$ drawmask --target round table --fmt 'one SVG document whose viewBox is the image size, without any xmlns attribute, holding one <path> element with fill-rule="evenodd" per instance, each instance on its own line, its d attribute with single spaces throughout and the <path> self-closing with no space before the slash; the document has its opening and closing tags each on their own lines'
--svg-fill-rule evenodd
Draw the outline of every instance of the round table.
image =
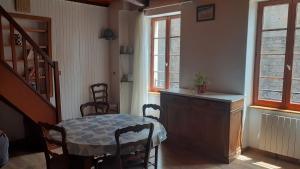
<svg viewBox="0 0 300 169">
<path fill-rule="evenodd" d="M 154 123 L 154 130 L 152 138 L 152 146 L 157 146 L 158 145 L 167 138 L 166 131 L 162 124 L 157 121 L 153 119 L 139 116 L 134 116 L 123 114 L 109 114 L 107 115 L 89 116 L 81 118 L 66 120 L 57 125 L 65 128 L 67 137 L 66 138 L 67 145 L 69 154 L 81 156 L 100 156 L 104 154 L 114 154 L 116 150 L 115 133 L 116 130 L 122 128 L 139 124 Z M 120 140 L 121 144 L 138 141 L 146 138 L 149 131 L 145 130 L 139 133 L 130 133 L 121 135 Z M 59 136 L 54 131 L 49 134 L 55 139 L 59 140 Z"/>
</svg>

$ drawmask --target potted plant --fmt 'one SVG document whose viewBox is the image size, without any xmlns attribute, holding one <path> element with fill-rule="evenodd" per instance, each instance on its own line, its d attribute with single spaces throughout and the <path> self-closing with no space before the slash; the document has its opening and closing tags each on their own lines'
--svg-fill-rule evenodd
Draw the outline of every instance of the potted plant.
<svg viewBox="0 0 300 169">
<path fill-rule="evenodd" d="M 195 85 L 197 89 L 197 92 L 198 94 L 205 93 L 207 88 L 207 77 L 201 74 L 202 73 L 197 73 L 196 76 L 195 81 Z"/>
</svg>

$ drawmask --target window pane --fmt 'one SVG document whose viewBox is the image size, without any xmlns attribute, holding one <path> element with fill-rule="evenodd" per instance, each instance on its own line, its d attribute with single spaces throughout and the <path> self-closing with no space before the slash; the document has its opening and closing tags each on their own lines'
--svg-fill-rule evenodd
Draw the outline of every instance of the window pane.
<svg viewBox="0 0 300 169">
<path fill-rule="evenodd" d="M 284 70 L 285 56 L 283 55 L 261 55 L 260 70 L 260 77 L 270 77 L 283 78 L 284 74 Z"/>
<path fill-rule="evenodd" d="M 180 27 L 181 21 L 180 23 L 181 19 L 179 18 L 173 18 L 175 19 L 171 19 L 171 29 L 170 31 L 171 37 L 174 36 L 180 36 L 180 29 L 181 25 Z"/>
<path fill-rule="evenodd" d="M 171 55 L 170 58 L 170 68 L 169 66 L 170 72 L 170 88 L 179 88 L 179 80 L 180 60 L 180 56 L 178 55 Z"/>
<path fill-rule="evenodd" d="M 282 31 L 271 31 L 263 32 L 262 35 L 260 70 L 259 88 L 258 99 L 260 100 L 264 100 L 281 101 L 282 99 L 283 82 L 284 70 L 285 57 L 286 49 L 286 30 Z"/>
<path fill-rule="evenodd" d="M 260 100 L 266 100 L 281 101 L 282 99 L 282 95 L 283 79 L 271 78 L 260 78 L 259 81 L 260 81 L 259 86 L 259 96 L 258 96 Z"/>
<path fill-rule="evenodd" d="M 300 26 L 300 15 L 299 8 L 300 10 L 300 5 L 298 2 L 297 6 L 297 10 L 296 23 L 296 27 L 299 28 Z"/>
<path fill-rule="evenodd" d="M 166 40 L 164 39 L 154 39 L 154 55 L 165 55 L 166 51 L 164 50 L 166 50 L 165 43 L 166 45 Z"/>
<path fill-rule="evenodd" d="M 154 87 L 161 88 L 165 88 L 165 79 L 166 81 L 165 76 L 165 56 L 163 55 L 157 55 L 159 56 L 154 56 Z"/>
<path fill-rule="evenodd" d="M 280 101 L 282 100 L 283 80 L 284 72 L 284 68 L 285 56 L 283 55 L 261 55 L 260 69 L 259 90 L 259 100 L 269 100 Z"/>
<path fill-rule="evenodd" d="M 263 32 L 262 35 L 261 53 L 264 54 L 285 54 L 286 52 L 286 37 L 287 31 L 283 30 L 285 31 L 277 31 Z"/>
<path fill-rule="evenodd" d="M 179 37 L 177 38 L 170 38 L 170 55 L 180 55 L 180 39 Z"/>
<path fill-rule="evenodd" d="M 263 23 L 263 29 L 274 29 L 287 28 L 288 15 L 288 11 L 289 5 L 287 4 L 282 4 L 280 5 L 268 6 L 264 8 Z"/>
<path fill-rule="evenodd" d="M 155 21 L 154 26 L 154 38 L 157 38 L 166 37 L 166 20 L 158 20 L 160 21 Z"/>
</svg>

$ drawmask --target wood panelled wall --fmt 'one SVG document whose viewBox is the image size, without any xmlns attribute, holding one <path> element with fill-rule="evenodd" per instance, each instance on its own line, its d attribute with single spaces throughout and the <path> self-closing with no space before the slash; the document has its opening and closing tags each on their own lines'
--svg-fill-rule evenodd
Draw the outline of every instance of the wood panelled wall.
<svg viewBox="0 0 300 169">
<path fill-rule="evenodd" d="M 90 100 L 89 85 L 96 82 L 104 82 L 109 83 L 109 42 L 99 38 L 99 36 L 101 29 L 108 27 L 108 12 L 107 8 L 78 3 L 62 0 L 31 0 L 31 14 L 34 15 L 51 17 L 52 21 L 52 43 L 53 47 L 52 51 L 53 55 L 53 59 L 58 61 L 61 72 L 60 78 L 61 82 L 62 112 L 62 118 L 65 119 L 75 118 L 80 116 L 79 105 Z M 0 3 L 7 11 L 14 12 L 14 0 L 1 0 Z"/>
</svg>

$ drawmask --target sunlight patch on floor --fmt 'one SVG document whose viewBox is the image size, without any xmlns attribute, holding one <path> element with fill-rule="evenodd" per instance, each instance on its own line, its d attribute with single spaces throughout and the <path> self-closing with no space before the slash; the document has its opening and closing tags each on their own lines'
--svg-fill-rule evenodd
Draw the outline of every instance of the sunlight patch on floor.
<svg viewBox="0 0 300 169">
<path fill-rule="evenodd" d="M 264 162 L 261 161 L 261 162 L 252 163 L 255 165 L 268 169 L 281 169 L 281 167 L 279 166 L 274 165 Z"/>
<path fill-rule="evenodd" d="M 239 155 L 236 159 L 243 161 L 248 161 L 252 160 L 252 158 L 242 155 Z"/>
</svg>

